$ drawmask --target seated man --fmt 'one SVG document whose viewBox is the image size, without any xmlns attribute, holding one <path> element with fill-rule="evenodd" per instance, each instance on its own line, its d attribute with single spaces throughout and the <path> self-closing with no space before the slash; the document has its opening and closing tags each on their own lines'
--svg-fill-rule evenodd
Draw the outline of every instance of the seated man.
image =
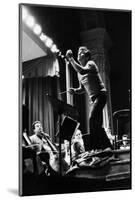
<svg viewBox="0 0 135 200">
<path fill-rule="evenodd" d="M 46 173 L 51 174 L 49 173 L 54 174 L 55 174 L 54 170 L 50 166 L 50 160 L 55 162 L 56 161 L 50 158 L 53 157 L 53 151 L 57 151 L 51 142 L 50 136 L 48 134 L 43 132 L 43 128 L 41 123 L 40 121 L 36 121 L 32 124 L 32 128 L 34 133 L 32 136 L 30 136 L 31 143 L 34 144 L 32 145 L 37 144 L 34 148 L 35 148 L 37 154 L 45 165 L 45 168 L 46 166 L 48 172 Z"/>
<path fill-rule="evenodd" d="M 50 136 L 46 133 L 43 132 L 43 128 L 41 122 L 39 121 L 35 121 L 32 126 L 34 134 L 31 137 L 30 135 L 30 139 L 33 145 L 35 144 L 39 144 L 36 146 L 35 147 L 36 151 L 42 161 L 46 164 L 47 164 L 49 173 L 52 175 L 58 175 L 60 171 L 60 164 L 59 153 L 57 149 L 53 143 L 51 141 Z M 64 175 L 68 168 L 68 165 L 66 161 L 61 156 L 61 173 Z"/>
</svg>

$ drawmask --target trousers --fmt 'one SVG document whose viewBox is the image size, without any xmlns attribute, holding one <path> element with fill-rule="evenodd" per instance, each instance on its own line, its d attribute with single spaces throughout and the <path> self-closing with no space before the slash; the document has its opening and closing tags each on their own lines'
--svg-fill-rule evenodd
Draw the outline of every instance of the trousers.
<svg viewBox="0 0 135 200">
<path fill-rule="evenodd" d="M 107 96 L 106 92 L 101 92 L 97 95 L 92 97 L 92 102 L 93 102 L 90 110 L 89 119 L 90 137 L 89 139 L 90 143 L 89 142 L 90 148 L 89 146 L 90 150 L 94 149 L 103 149 L 110 147 L 112 150 L 113 148 L 109 139 L 106 134 L 105 129 L 103 127 L 103 109 L 105 105 L 107 100 Z"/>
</svg>

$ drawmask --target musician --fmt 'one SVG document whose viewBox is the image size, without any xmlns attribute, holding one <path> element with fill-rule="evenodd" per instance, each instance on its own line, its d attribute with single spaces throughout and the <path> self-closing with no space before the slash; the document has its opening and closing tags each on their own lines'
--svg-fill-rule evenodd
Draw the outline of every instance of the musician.
<svg viewBox="0 0 135 200">
<path fill-rule="evenodd" d="M 39 121 L 35 121 L 32 126 L 33 126 L 33 130 L 34 134 L 30 137 L 32 144 L 38 144 L 38 146 L 36 148 L 37 153 L 40 157 L 42 161 L 43 161 L 47 164 L 48 170 L 50 175 L 54 175 L 55 176 L 59 175 L 60 171 L 60 161 L 59 152 L 58 152 L 56 147 L 55 146 L 51 141 L 50 136 L 46 133 L 43 132 L 43 128 L 41 122 Z M 64 175 L 69 167 L 67 163 L 64 158 L 65 154 L 65 152 L 64 153 L 61 157 L 61 174 Z"/>
<path fill-rule="evenodd" d="M 36 151 L 37 154 L 44 163 L 46 168 L 47 174 L 50 174 L 50 171 L 54 176 L 55 172 L 51 169 L 49 161 L 50 157 L 50 154 L 52 151 L 51 147 L 48 145 L 47 140 L 47 139 L 51 142 L 50 136 L 46 133 L 43 132 L 43 130 L 42 123 L 40 121 L 36 121 L 32 124 L 32 128 L 34 133 L 30 138 L 32 144 L 36 144 L 38 145 L 34 147 Z"/>
<path fill-rule="evenodd" d="M 77 129 L 72 138 L 71 146 L 72 156 L 72 160 L 74 160 L 78 158 L 80 154 L 84 153 L 85 151 L 84 140 L 83 142 L 82 134 L 80 129 Z"/>
<path fill-rule="evenodd" d="M 107 97 L 107 92 L 104 84 L 99 73 L 99 70 L 96 64 L 92 59 L 91 61 L 91 54 L 90 50 L 86 47 L 82 46 L 84 47 L 79 47 L 77 60 L 79 61 L 77 62 L 74 60 L 72 50 L 68 50 L 66 53 L 66 57 L 71 64 L 75 71 L 77 72 L 79 81 L 79 88 L 70 88 L 69 91 L 72 94 L 80 94 L 84 92 L 86 92 L 87 93 L 89 98 L 92 103 L 92 106 L 90 110 L 89 120 L 90 136 L 89 140 L 90 146 L 90 150 L 95 149 L 99 149 L 112 148 L 112 146 L 107 136 L 103 127 L 102 128 L 103 120 L 103 109 L 106 103 Z"/>
</svg>

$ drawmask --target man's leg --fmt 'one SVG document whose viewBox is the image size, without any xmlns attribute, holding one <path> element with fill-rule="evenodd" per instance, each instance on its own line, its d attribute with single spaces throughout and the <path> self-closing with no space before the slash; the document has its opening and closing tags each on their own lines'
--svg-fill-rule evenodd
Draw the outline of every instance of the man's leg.
<svg viewBox="0 0 135 200">
<path fill-rule="evenodd" d="M 112 146 L 109 140 L 103 127 L 102 128 L 103 120 L 103 109 L 106 103 L 106 94 L 102 94 L 95 98 L 95 99 L 92 106 L 89 120 L 90 130 L 90 149 L 104 149 L 108 147 L 112 147 Z"/>
</svg>

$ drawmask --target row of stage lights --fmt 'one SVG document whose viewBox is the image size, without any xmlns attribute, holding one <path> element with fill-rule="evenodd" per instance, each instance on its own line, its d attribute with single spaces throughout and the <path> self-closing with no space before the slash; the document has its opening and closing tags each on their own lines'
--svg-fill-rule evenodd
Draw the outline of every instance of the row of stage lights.
<svg viewBox="0 0 135 200">
<path fill-rule="evenodd" d="M 57 44 L 54 44 L 53 40 L 45 34 L 42 31 L 42 29 L 40 25 L 36 23 L 36 22 L 33 16 L 30 15 L 28 11 L 25 7 L 23 7 L 22 12 L 22 19 L 25 24 L 30 28 L 33 30 L 34 34 L 36 34 L 41 40 L 45 45 L 46 46 L 50 49 L 52 53 L 58 53 L 59 51 L 59 50 L 56 45 Z"/>
</svg>

